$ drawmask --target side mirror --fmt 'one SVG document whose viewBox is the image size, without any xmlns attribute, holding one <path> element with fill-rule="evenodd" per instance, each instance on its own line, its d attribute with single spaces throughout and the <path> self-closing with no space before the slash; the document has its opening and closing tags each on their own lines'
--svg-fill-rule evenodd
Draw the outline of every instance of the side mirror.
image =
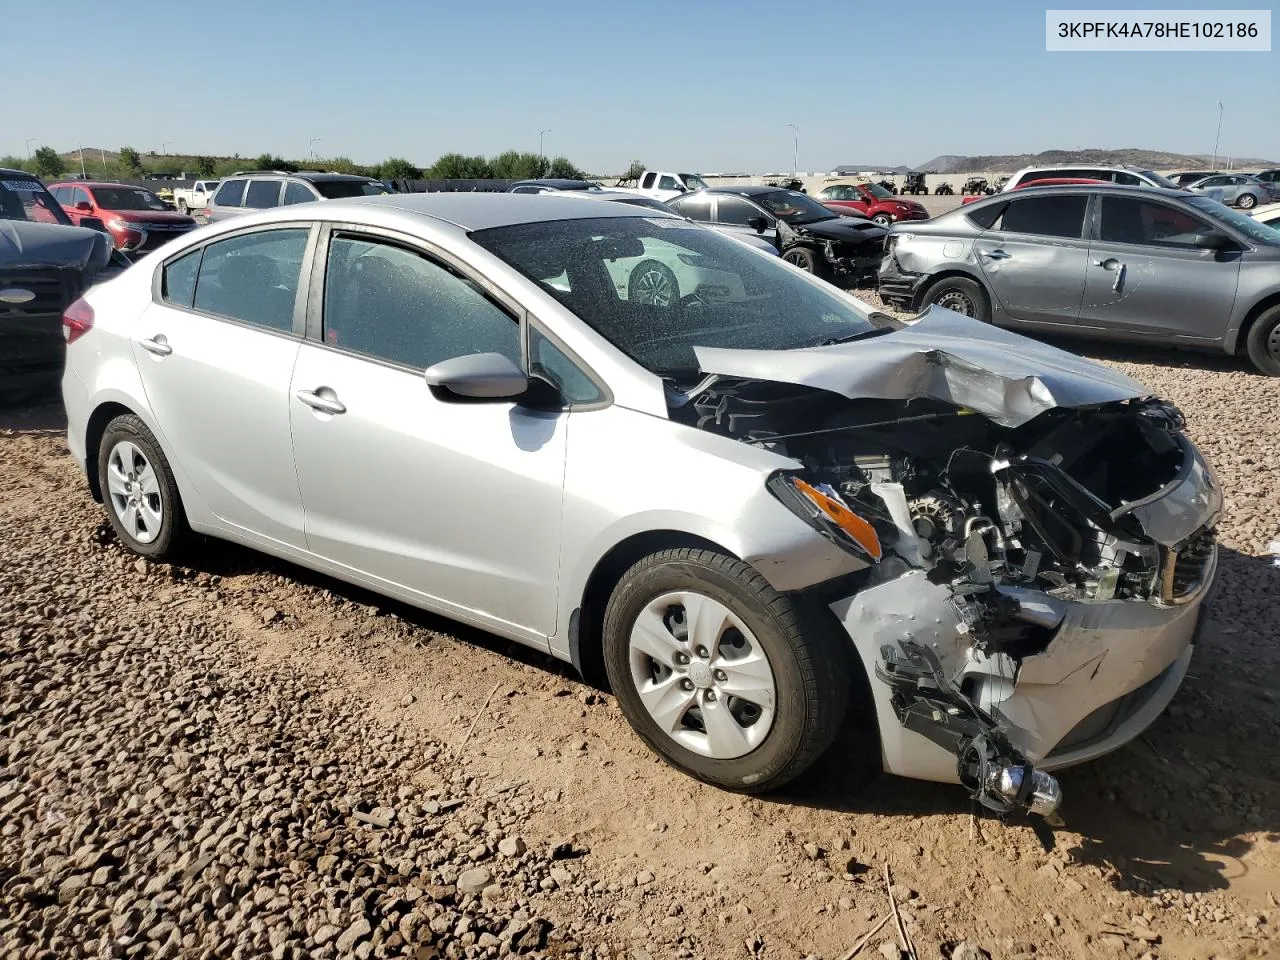
<svg viewBox="0 0 1280 960">
<path fill-rule="evenodd" d="M 761 215 L 758 215 L 748 218 L 747 225 L 755 229 L 757 233 L 763 233 L 768 225 L 767 219 Z"/>
<path fill-rule="evenodd" d="M 97 230 L 104 233 L 108 232 L 102 219 L 95 217 L 84 217 L 80 219 L 79 227 Z"/>
<path fill-rule="evenodd" d="M 456 357 L 436 363 L 425 370 L 425 380 L 439 398 L 448 401 L 508 401 L 517 399 L 525 394 L 529 386 L 528 376 L 508 358 L 498 353 L 483 353 Z"/>
<path fill-rule="evenodd" d="M 1230 238 L 1223 234 L 1218 232 L 1205 233 L 1197 234 L 1194 242 L 1196 247 L 1201 249 L 1220 250 L 1228 247 L 1232 244 Z"/>
<path fill-rule="evenodd" d="M 83 211 L 87 212 L 92 210 L 91 204 L 87 201 L 79 201 L 75 203 L 75 209 L 78 211 Z"/>
</svg>

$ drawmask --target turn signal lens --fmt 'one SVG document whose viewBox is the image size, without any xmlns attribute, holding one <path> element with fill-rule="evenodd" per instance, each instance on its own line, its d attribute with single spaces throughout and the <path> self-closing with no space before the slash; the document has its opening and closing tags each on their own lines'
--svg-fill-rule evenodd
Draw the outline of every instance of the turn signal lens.
<svg viewBox="0 0 1280 960">
<path fill-rule="evenodd" d="M 838 542 L 853 541 L 850 545 L 873 561 L 879 561 L 883 554 L 882 546 L 874 527 L 866 520 L 856 514 L 828 487 L 829 493 L 793 475 L 779 473 L 770 478 L 769 487 L 782 502 L 817 529 L 825 532 Z M 835 530 L 844 536 L 836 535 Z"/>
</svg>

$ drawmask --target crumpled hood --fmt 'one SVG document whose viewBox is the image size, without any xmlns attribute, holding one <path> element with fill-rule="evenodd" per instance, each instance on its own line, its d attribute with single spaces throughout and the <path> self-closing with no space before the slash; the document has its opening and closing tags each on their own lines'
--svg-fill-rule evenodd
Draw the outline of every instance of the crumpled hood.
<svg viewBox="0 0 1280 960">
<path fill-rule="evenodd" d="M 703 373 L 796 384 L 826 390 L 854 399 L 895 399 L 930 398 L 969 408 L 1004 426 L 1017 427 L 1054 408 L 1086 407 L 1150 395 L 1138 381 L 1105 366 L 933 305 L 918 321 L 903 329 L 852 343 L 791 350 L 760 350 L 694 347 L 699 366 Z"/>
<path fill-rule="evenodd" d="M 887 235 L 887 229 L 861 217 L 836 216 L 830 219 L 796 225 L 790 228 L 800 235 L 808 234 L 825 239 L 856 242 L 879 239 Z"/>
<path fill-rule="evenodd" d="M 94 274 L 109 261 L 111 248 L 109 239 L 101 231 L 57 224 L 0 219 L 0 268 L 37 265 L 80 267 Z"/>
</svg>

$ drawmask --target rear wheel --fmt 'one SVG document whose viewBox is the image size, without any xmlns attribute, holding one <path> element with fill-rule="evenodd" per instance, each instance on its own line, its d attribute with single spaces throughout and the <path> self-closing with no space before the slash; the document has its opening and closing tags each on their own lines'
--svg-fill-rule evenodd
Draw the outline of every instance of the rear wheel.
<svg viewBox="0 0 1280 960">
<path fill-rule="evenodd" d="M 1280 304 L 1270 308 L 1257 317 L 1251 326 L 1246 341 L 1247 352 L 1250 360 L 1259 371 L 1270 376 L 1280 376 Z"/>
<path fill-rule="evenodd" d="M 124 546 L 143 557 L 159 561 L 170 561 L 181 551 L 190 534 L 177 486 L 168 462 L 158 443 L 143 421 L 134 414 L 118 416 L 107 425 L 98 451 L 98 477 L 109 521 Z"/>
<path fill-rule="evenodd" d="M 990 305 L 984 289 L 976 282 L 968 278 L 955 276 L 943 278 L 928 289 L 923 299 L 923 305 L 937 305 L 962 315 L 986 322 L 990 322 Z"/>
<path fill-rule="evenodd" d="M 628 298 L 629 302 L 665 307 L 669 307 L 680 299 L 678 284 L 673 271 L 665 265 L 655 260 L 644 260 L 631 273 L 628 283 Z"/>
<path fill-rule="evenodd" d="M 184 214 L 188 214 L 188 207 L 187 202 L 183 199 L 179 199 L 176 204 L 178 212 Z"/>
<path fill-rule="evenodd" d="M 623 576 L 606 606 L 603 653 L 611 687 L 627 719 L 644 741 L 670 764 L 699 779 L 729 789 L 758 793 L 782 786 L 806 770 L 830 744 L 849 705 L 849 645 L 800 600 L 777 592 L 747 563 L 711 550 L 683 548 L 658 552 L 639 561 Z"/>
<path fill-rule="evenodd" d="M 1237 199 L 1238 206 L 1242 209 L 1251 209 L 1257 205 L 1257 197 L 1250 193 L 1244 193 Z"/>
</svg>

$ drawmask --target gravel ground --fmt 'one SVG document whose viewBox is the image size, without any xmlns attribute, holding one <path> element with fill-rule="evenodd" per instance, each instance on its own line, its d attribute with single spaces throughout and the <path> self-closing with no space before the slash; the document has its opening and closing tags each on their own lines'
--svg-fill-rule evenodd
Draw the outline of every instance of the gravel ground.
<svg viewBox="0 0 1280 960">
<path fill-rule="evenodd" d="M 66 455 L 57 408 L 0 413 L 0 956 L 6 957 L 586 957 L 625 960 L 841 957 L 886 914 L 885 867 L 921 958 L 1242 958 L 1280 955 L 1280 697 L 1280 570 L 1264 553 L 1280 532 L 1280 381 L 1257 377 L 1232 360 L 1088 346 L 1086 352 L 1135 375 L 1185 410 L 1192 434 L 1216 465 L 1228 500 L 1216 611 L 1183 690 L 1166 716 L 1129 749 L 1064 776 L 1065 820 L 1048 850 L 1025 824 L 977 818 L 959 789 L 883 777 L 864 788 L 845 782 L 840 760 L 855 732 L 785 797 L 745 798 L 700 785 L 659 764 L 630 733 L 610 697 L 583 686 L 542 656 L 229 545 L 209 545 L 190 568 L 151 566 L 123 553 Z M 897 956 L 885 926 L 859 956 Z"/>
</svg>

